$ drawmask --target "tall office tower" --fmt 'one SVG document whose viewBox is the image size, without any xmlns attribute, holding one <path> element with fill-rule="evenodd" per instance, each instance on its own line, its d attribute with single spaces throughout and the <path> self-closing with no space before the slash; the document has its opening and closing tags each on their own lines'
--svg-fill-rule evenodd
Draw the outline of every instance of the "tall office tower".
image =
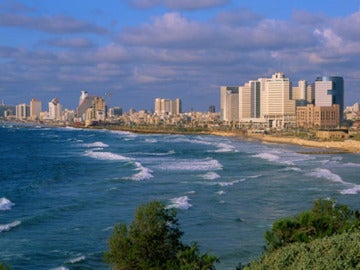
<svg viewBox="0 0 360 270">
<path fill-rule="evenodd" d="M 261 98 L 260 94 L 261 88 L 261 82 L 259 81 L 249 81 L 250 90 L 251 98 L 250 96 L 251 106 L 251 118 L 260 118 L 260 112 Z"/>
<path fill-rule="evenodd" d="M 155 98 L 155 102 L 154 102 L 155 104 L 154 105 L 155 109 L 154 110 L 156 115 L 161 115 L 161 98 Z"/>
<path fill-rule="evenodd" d="M 289 79 L 285 77 L 283 73 L 278 72 L 273 75 L 271 79 L 267 79 L 261 96 L 264 107 L 262 111 L 263 116 L 267 121 L 270 127 L 282 127 L 295 125 L 295 101 L 290 99 L 291 83 Z"/>
<path fill-rule="evenodd" d="M 181 113 L 182 111 L 182 104 L 181 99 L 177 98 L 173 100 L 160 98 L 156 98 L 154 104 L 155 110 L 154 110 L 156 115 L 167 115 L 165 114 L 177 115 Z"/>
<path fill-rule="evenodd" d="M 245 83 L 244 86 L 240 86 L 239 89 L 238 93 L 239 99 L 239 121 L 246 121 L 250 119 L 251 117 L 251 109 L 252 105 L 251 98 L 251 92 L 250 85 L 249 83 Z"/>
<path fill-rule="evenodd" d="M 315 104 L 315 85 L 313 84 L 308 84 L 306 89 L 306 93 L 307 101 L 309 104 Z"/>
<path fill-rule="evenodd" d="M 292 89 L 291 95 L 291 99 L 296 100 L 307 100 L 307 83 L 305 80 L 301 80 L 298 82 L 298 86 L 293 86 Z"/>
<path fill-rule="evenodd" d="M 30 111 L 29 106 L 28 106 L 24 103 L 22 104 L 20 104 L 16 105 L 16 119 L 19 120 L 26 120 L 30 113 Z"/>
<path fill-rule="evenodd" d="M 332 76 L 325 76 L 321 77 L 317 77 L 315 81 L 315 106 L 331 106 L 337 103 L 340 107 L 340 124 L 343 120 L 344 100 L 344 81 L 342 77 Z"/>
<path fill-rule="evenodd" d="M 54 120 L 61 120 L 61 115 L 62 107 L 60 103 L 59 102 L 58 98 L 54 98 L 48 103 L 49 109 L 49 119 Z"/>
<path fill-rule="evenodd" d="M 34 121 L 35 120 L 39 120 L 40 118 L 41 109 L 42 105 L 41 101 L 38 100 L 34 98 L 30 101 L 30 119 Z"/>
<path fill-rule="evenodd" d="M 182 104 L 180 99 L 179 98 L 175 98 L 177 99 L 171 101 L 170 106 L 171 104 L 170 109 L 170 111 L 172 115 L 177 115 L 181 113 L 182 111 Z"/>
<path fill-rule="evenodd" d="M 221 118 L 223 121 L 232 122 L 238 122 L 239 120 L 239 87 L 223 86 L 222 86 L 220 90 L 220 102 Z"/>
</svg>

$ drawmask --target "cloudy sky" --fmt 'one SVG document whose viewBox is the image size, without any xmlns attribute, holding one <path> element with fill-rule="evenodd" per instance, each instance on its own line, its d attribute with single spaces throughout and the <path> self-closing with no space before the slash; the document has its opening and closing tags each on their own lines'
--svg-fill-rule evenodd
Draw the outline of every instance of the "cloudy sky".
<svg viewBox="0 0 360 270">
<path fill-rule="evenodd" d="M 300 78 L 312 82 L 320 75 L 343 76 L 345 81 L 345 104 L 350 105 L 360 100 L 360 0 L 206 0 L 0 0 L 0 99 L 4 99 L 7 104 L 29 103 L 32 97 L 43 101 L 43 109 L 47 109 L 47 102 L 57 96 L 65 108 L 76 109 L 81 90 L 86 90 L 91 94 L 105 97 L 105 93 L 109 93 L 110 106 L 118 105 L 126 109 L 153 109 L 154 98 L 182 98 L 184 110 L 206 111 L 211 104 L 219 108 L 219 89 L 221 85 L 241 85 L 250 80 L 269 76 L 281 70 L 295 85 Z"/>
</svg>

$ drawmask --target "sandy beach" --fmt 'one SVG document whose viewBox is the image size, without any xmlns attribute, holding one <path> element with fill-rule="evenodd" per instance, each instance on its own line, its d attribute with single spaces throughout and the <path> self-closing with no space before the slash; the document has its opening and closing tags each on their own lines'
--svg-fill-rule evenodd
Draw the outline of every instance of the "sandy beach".
<svg viewBox="0 0 360 270">
<path fill-rule="evenodd" d="M 353 140 L 349 139 L 344 141 L 315 141 L 302 139 L 294 137 L 283 137 L 268 135 L 248 135 L 244 138 L 260 140 L 264 142 L 284 144 L 289 144 L 302 146 L 306 147 L 321 148 L 325 151 L 333 150 L 334 151 L 341 151 L 355 153 L 360 153 L 360 141 Z M 243 138 L 245 137 L 238 133 L 234 132 L 220 132 L 216 131 L 212 133 L 212 135 L 238 137 Z"/>
</svg>

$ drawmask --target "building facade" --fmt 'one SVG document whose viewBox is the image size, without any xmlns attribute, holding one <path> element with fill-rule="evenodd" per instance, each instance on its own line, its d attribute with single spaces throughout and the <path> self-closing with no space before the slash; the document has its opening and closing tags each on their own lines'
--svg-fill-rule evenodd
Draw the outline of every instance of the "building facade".
<svg viewBox="0 0 360 270">
<path fill-rule="evenodd" d="M 220 90 L 220 110 L 221 120 L 222 120 L 229 123 L 234 122 L 238 122 L 239 120 L 239 87 L 237 86 L 222 86 Z"/>
<path fill-rule="evenodd" d="M 331 106 L 314 106 L 313 104 L 309 104 L 306 106 L 301 106 L 297 107 L 296 112 L 296 126 L 299 128 L 336 128 L 340 126 L 340 120 L 339 116 L 340 112 L 340 107 L 337 103 Z"/>
<path fill-rule="evenodd" d="M 340 111 L 339 118 L 340 124 L 343 120 L 344 102 L 344 81 L 342 77 L 332 76 L 325 76 L 321 77 L 317 77 L 315 81 L 315 106 L 331 106 L 338 103 Z"/>
<path fill-rule="evenodd" d="M 154 111 L 156 115 L 160 116 L 169 115 L 169 114 L 174 115 L 179 115 L 181 112 L 182 114 L 182 104 L 181 99 L 177 98 L 173 100 L 161 98 L 156 98 L 154 102 Z"/>
<path fill-rule="evenodd" d="M 40 116 L 42 107 L 42 105 L 41 101 L 34 98 L 30 101 L 30 119 L 34 121 L 36 120 L 40 120 Z"/>
<path fill-rule="evenodd" d="M 24 103 L 22 104 L 20 104 L 16 105 L 16 119 L 19 120 L 27 120 L 30 114 L 30 110 L 29 106 L 28 106 Z"/>
</svg>

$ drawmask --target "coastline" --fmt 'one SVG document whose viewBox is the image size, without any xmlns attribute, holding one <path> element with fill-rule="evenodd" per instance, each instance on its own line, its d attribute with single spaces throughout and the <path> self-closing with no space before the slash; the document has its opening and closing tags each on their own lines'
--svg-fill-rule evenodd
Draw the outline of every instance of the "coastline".
<svg viewBox="0 0 360 270">
<path fill-rule="evenodd" d="M 315 153 L 341 153 L 339 152 L 348 153 L 353 153 L 360 154 L 360 141 L 352 140 L 350 139 L 342 141 L 315 141 L 303 139 L 295 137 L 284 137 L 269 135 L 251 135 L 241 136 L 234 132 L 219 132 L 215 131 L 211 133 L 212 135 L 234 137 L 247 138 L 269 143 L 284 144 L 294 145 L 313 148 L 319 148 L 324 150 L 317 152 L 312 152 Z M 312 153 L 310 150 L 309 153 Z"/>
</svg>

